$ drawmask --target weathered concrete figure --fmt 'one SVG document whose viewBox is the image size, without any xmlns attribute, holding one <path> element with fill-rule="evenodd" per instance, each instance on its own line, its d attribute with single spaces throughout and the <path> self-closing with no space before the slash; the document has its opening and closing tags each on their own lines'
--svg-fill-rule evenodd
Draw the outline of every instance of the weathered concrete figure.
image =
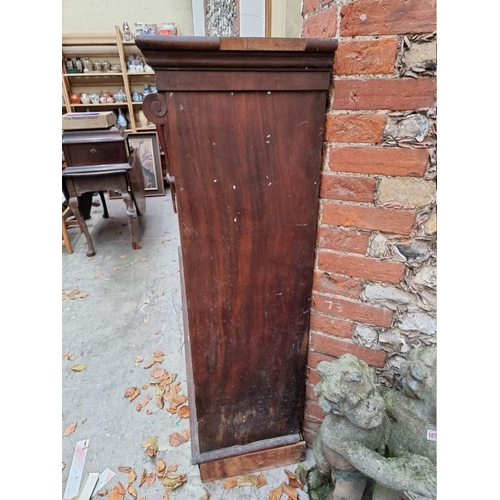
<svg viewBox="0 0 500 500">
<path fill-rule="evenodd" d="M 317 367 L 322 379 L 315 389 L 321 407 L 327 414 L 317 435 L 313 447 L 317 467 L 321 474 L 331 478 L 334 492 L 328 497 L 334 500 L 359 500 L 367 498 L 365 490 L 368 476 L 376 482 L 372 498 L 379 500 L 406 499 L 436 499 L 436 442 L 428 439 L 436 429 L 436 348 L 424 348 L 411 350 L 402 366 L 403 392 L 375 385 L 375 371 L 353 355 L 347 354 L 332 362 L 321 362 Z"/>
</svg>

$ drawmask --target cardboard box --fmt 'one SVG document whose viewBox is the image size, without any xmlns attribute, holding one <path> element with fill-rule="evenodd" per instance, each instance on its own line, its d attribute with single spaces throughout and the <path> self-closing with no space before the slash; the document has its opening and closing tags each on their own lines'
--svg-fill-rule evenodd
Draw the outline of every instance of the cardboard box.
<svg viewBox="0 0 500 500">
<path fill-rule="evenodd" d="M 97 129 L 108 128 L 116 123 L 116 115 L 111 111 L 107 111 L 105 112 L 94 112 L 72 113 L 68 113 L 62 116 L 62 130 L 74 130 Z"/>
</svg>

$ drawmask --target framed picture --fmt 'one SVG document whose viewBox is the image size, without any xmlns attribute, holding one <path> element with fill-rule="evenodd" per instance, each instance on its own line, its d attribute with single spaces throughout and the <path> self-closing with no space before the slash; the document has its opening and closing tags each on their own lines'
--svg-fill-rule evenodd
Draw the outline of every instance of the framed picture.
<svg viewBox="0 0 500 500">
<path fill-rule="evenodd" d="M 145 196 L 148 197 L 165 195 L 165 189 L 162 174 L 162 169 L 157 133 L 137 133 L 128 135 L 128 140 L 130 148 L 134 148 L 138 150 L 144 176 Z M 109 199 L 117 199 L 121 198 L 120 193 L 108 192 Z"/>
</svg>

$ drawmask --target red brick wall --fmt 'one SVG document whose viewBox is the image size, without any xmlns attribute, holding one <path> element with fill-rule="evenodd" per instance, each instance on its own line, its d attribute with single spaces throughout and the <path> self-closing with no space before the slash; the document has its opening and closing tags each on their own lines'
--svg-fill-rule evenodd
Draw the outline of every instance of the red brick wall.
<svg viewBox="0 0 500 500">
<path fill-rule="evenodd" d="M 323 0 L 303 0 L 303 37 L 335 37 L 340 41 L 335 57 L 329 105 L 325 121 L 323 170 L 320 190 L 315 275 L 312 298 L 304 434 L 309 445 L 324 416 L 312 388 L 320 380 L 315 366 L 322 360 L 330 360 L 347 352 L 354 354 L 379 370 L 388 369 L 388 358 L 392 356 L 391 347 L 380 349 L 380 341 L 372 346 L 362 345 L 352 337 L 355 327 L 369 327 L 380 336 L 384 332 L 394 333 L 401 315 L 399 307 L 387 307 L 390 302 L 367 300 L 363 293 L 366 286 L 381 285 L 394 293 L 400 292 L 406 304 L 417 299 L 417 290 L 411 286 L 411 277 L 415 272 L 413 261 L 403 258 L 379 257 L 370 252 L 370 244 L 375 234 L 395 243 L 410 245 L 416 242 L 422 233 L 421 225 L 430 222 L 426 217 L 435 205 L 432 195 L 434 176 L 429 174 L 431 147 L 401 143 L 384 143 L 384 130 L 393 112 L 422 112 L 436 106 L 436 82 L 432 71 L 406 76 L 401 69 L 401 49 L 408 36 L 431 34 L 436 31 L 436 8 L 434 0 L 355 0 L 349 3 Z M 393 201 L 381 191 L 388 179 L 407 179 L 415 188 L 400 191 Z M 404 356 L 407 346 L 394 349 L 394 354 Z M 428 315 L 434 313 L 431 307 L 419 313 Z M 428 245 L 432 237 L 426 237 L 424 243 Z M 426 198 L 421 189 L 428 193 L 432 194 Z M 404 331 L 404 335 L 416 333 Z"/>
</svg>

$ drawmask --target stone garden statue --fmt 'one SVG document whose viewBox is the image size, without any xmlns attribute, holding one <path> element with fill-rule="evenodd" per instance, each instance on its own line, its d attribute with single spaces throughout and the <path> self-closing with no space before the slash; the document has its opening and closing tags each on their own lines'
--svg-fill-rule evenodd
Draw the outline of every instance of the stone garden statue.
<svg viewBox="0 0 500 500">
<path fill-rule="evenodd" d="M 346 354 L 331 362 L 320 362 L 317 368 L 322 380 L 314 387 L 321 407 L 327 414 L 314 441 L 313 452 L 320 475 L 332 480 L 333 492 L 328 494 L 328 500 L 395 500 L 399 499 L 430 500 L 436 497 L 436 348 L 411 349 L 402 367 L 402 391 L 375 385 L 375 370 L 351 354 Z M 367 497 L 367 481 L 376 483 Z"/>
</svg>

